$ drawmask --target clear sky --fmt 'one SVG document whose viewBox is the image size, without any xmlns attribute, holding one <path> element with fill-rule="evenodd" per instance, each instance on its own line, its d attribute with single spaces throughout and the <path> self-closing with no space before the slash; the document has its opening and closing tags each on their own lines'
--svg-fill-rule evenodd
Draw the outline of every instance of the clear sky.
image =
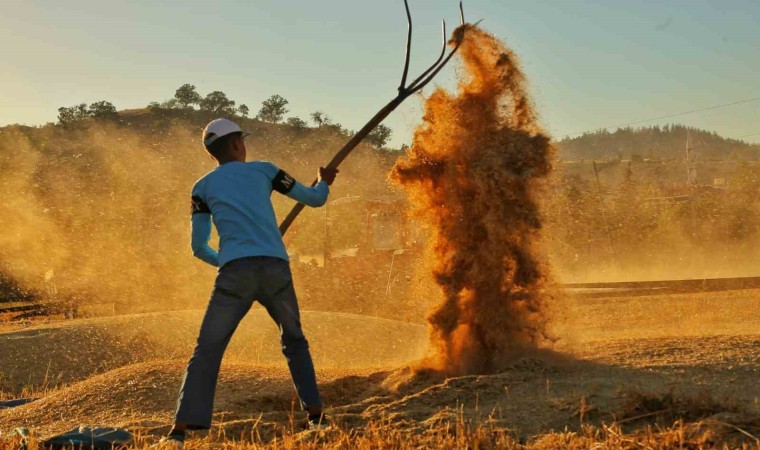
<svg viewBox="0 0 760 450">
<path fill-rule="evenodd" d="M 15 123 L 35 125 L 57 120 L 57 107 L 108 99 L 120 109 L 137 108 L 172 97 L 176 88 L 185 83 L 195 84 L 202 95 L 217 89 L 256 112 L 265 98 L 276 93 L 289 99 L 291 114 L 307 119 L 311 112 L 320 109 L 348 128 L 357 129 L 394 95 L 400 77 L 406 26 L 402 0 L 287 0 L 203 1 L 1 0 L 0 45 L 5 62 L 0 67 L 0 125 Z M 544 126 L 558 139 L 567 134 L 753 98 L 760 97 L 760 0 L 536 0 L 465 0 L 467 20 L 484 19 L 482 26 L 508 43 L 521 57 Z M 454 26 L 458 21 L 457 0 L 410 0 L 415 26 L 411 71 L 416 72 L 433 60 L 440 46 L 439 20 L 444 17 Z M 760 100 L 645 124 L 681 123 L 760 143 Z M 408 141 L 422 109 L 418 99 L 410 99 L 385 122 L 394 129 L 394 145 Z M 451 87 L 457 70 L 454 64 L 439 76 L 437 83 Z"/>
</svg>

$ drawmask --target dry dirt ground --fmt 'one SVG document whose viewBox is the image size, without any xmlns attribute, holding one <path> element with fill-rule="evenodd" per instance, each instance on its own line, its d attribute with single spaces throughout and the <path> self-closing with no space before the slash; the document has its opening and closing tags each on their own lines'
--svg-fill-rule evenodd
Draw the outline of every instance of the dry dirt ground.
<svg viewBox="0 0 760 450">
<path fill-rule="evenodd" d="M 551 350 L 538 351 L 515 360 L 509 368 L 495 375 L 446 378 L 441 375 L 413 373 L 407 365 L 424 354 L 426 335 L 423 325 L 338 313 L 304 312 L 303 323 L 311 344 L 328 412 L 342 430 L 360 429 L 368 422 L 383 423 L 415 433 L 455 423 L 482 425 L 509 433 L 517 442 L 539 442 L 544 434 L 566 430 L 582 432 L 587 425 L 619 424 L 621 432 L 635 433 L 653 426 L 672 426 L 674 421 L 710 423 L 724 431 L 706 445 L 721 443 L 759 445 L 752 438 L 760 432 L 760 290 L 744 290 L 719 293 L 623 298 L 557 300 L 554 331 L 561 338 Z M 122 426 L 151 437 L 167 430 L 184 366 L 191 349 L 202 311 L 179 312 L 77 320 L 8 329 L 0 334 L 0 390 L 5 398 L 31 393 L 42 398 L 27 405 L 0 411 L 0 431 L 26 425 L 44 436 L 82 424 Z M 253 437 L 267 442 L 298 430 L 301 413 L 294 414 L 295 395 L 276 340 L 276 331 L 263 312 L 257 309 L 245 320 L 232 343 L 221 374 L 216 401 L 215 427 L 208 435 L 200 433 L 194 436 L 212 444 Z"/>
</svg>

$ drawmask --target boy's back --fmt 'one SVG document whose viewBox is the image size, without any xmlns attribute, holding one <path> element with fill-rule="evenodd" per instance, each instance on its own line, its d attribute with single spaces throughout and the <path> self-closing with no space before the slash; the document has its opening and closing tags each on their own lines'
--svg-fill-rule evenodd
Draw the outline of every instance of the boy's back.
<svg viewBox="0 0 760 450">
<path fill-rule="evenodd" d="M 218 261 L 219 268 L 231 260 L 251 256 L 269 256 L 288 260 L 288 256 L 282 240 L 271 201 L 271 194 L 274 190 L 311 206 L 321 206 L 326 200 L 329 190 L 326 183 L 320 183 L 313 188 L 306 188 L 270 162 L 241 162 L 233 161 L 220 165 L 197 181 L 192 190 L 193 230 L 210 231 L 207 214 L 211 216 L 220 238 Z M 202 236 L 197 236 L 194 232 L 193 249 L 196 254 L 209 250 L 200 247 L 205 243 Z"/>
</svg>

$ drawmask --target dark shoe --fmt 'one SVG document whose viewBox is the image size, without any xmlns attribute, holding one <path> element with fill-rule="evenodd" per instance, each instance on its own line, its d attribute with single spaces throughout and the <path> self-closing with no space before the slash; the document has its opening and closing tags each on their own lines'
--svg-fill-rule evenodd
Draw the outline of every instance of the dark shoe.
<svg viewBox="0 0 760 450">
<path fill-rule="evenodd" d="M 331 427 L 328 418 L 324 413 L 319 413 L 321 414 L 308 415 L 308 430 L 325 430 Z"/>
</svg>

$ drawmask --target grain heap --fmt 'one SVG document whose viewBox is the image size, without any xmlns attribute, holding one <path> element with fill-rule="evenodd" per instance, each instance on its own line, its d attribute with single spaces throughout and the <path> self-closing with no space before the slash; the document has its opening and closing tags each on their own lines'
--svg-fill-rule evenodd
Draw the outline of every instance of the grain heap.
<svg viewBox="0 0 760 450">
<path fill-rule="evenodd" d="M 477 28 L 468 26 L 459 55 L 465 72 L 455 94 L 439 88 L 426 100 L 423 122 L 415 132 L 413 144 L 405 157 L 400 158 L 389 177 L 404 187 L 409 196 L 414 216 L 423 222 L 430 233 L 429 250 L 435 280 L 442 290 L 443 298 L 429 318 L 432 350 L 423 366 L 453 374 L 494 372 L 515 356 L 543 339 L 546 317 L 542 293 L 547 273 L 538 256 L 537 244 L 541 221 L 537 204 L 543 181 L 552 168 L 553 150 L 549 137 L 542 132 L 525 89 L 525 79 L 514 53 L 494 37 Z"/>
</svg>

